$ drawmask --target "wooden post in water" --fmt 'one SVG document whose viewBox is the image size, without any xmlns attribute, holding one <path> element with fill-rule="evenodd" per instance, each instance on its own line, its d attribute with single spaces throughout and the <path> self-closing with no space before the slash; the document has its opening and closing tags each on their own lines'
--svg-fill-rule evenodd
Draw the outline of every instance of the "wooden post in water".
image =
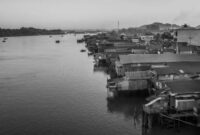
<svg viewBox="0 0 200 135">
<path fill-rule="evenodd" d="M 152 93 L 151 82 L 150 80 L 147 80 L 148 86 L 148 92 L 149 96 L 152 94 L 151 91 Z"/>
<path fill-rule="evenodd" d="M 148 128 L 151 129 L 152 127 L 152 115 L 150 114 L 148 114 Z"/>
<path fill-rule="evenodd" d="M 147 114 L 143 109 L 142 116 L 143 116 L 142 119 L 142 125 L 146 130 L 148 127 L 148 123 Z"/>
</svg>

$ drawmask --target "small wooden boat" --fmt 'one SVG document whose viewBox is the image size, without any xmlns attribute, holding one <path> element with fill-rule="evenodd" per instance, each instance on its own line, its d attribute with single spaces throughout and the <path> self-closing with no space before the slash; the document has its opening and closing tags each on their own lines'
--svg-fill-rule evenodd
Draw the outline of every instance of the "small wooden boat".
<svg viewBox="0 0 200 135">
<path fill-rule="evenodd" d="M 85 49 L 81 49 L 80 52 L 86 52 L 86 50 Z"/>
<path fill-rule="evenodd" d="M 6 42 L 7 39 L 9 39 L 5 37 L 5 39 L 4 37 L 2 42 Z"/>
<path fill-rule="evenodd" d="M 83 43 L 84 41 L 84 39 L 79 39 L 78 38 L 77 43 Z"/>
<path fill-rule="evenodd" d="M 192 79 L 196 79 L 200 77 L 197 73 L 196 75 L 193 75 L 189 77 Z"/>
<path fill-rule="evenodd" d="M 54 42 L 59 43 L 60 43 L 60 40 L 57 40 Z"/>
<path fill-rule="evenodd" d="M 89 56 L 93 55 L 95 53 L 89 52 L 88 55 Z"/>
</svg>

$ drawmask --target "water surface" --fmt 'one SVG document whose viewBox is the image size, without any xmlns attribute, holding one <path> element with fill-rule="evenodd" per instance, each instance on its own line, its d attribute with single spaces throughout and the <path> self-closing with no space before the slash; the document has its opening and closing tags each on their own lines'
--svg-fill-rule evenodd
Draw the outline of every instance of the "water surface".
<svg viewBox="0 0 200 135">
<path fill-rule="evenodd" d="M 141 127 L 141 105 L 143 102 L 142 98 L 127 99 L 126 98 L 109 101 L 107 99 L 107 94 L 106 83 L 107 75 L 102 72 L 95 72 L 94 67 L 93 58 L 87 56 L 87 53 L 81 53 L 80 50 L 84 48 L 84 44 L 77 44 L 76 41 L 81 35 L 76 36 L 72 35 L 65 35 L 64 37 L 58 36 L 54 36 L 50 38 L 46 36 L 9 37 L 6 43 L 0 42 L 0 134 L 5 135 L 97 135 L 138 135 L 142 134 Z M 61 40 L 60 44 L 54 43 L 57 39 Z"/>
</svg>

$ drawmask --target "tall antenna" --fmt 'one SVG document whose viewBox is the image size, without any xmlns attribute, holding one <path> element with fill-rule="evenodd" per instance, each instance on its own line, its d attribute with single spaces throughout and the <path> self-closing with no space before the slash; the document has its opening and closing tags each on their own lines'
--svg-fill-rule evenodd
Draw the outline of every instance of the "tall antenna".
<svg viewBox="0 0 200 135">
<path fill-rule="evenodd" d="M 120 26 L 119 21 L 118 19 L 118 25 L 117 23 L 118 27 L 118 33 L 119 31 L 119 24 Z"/>
</svg>

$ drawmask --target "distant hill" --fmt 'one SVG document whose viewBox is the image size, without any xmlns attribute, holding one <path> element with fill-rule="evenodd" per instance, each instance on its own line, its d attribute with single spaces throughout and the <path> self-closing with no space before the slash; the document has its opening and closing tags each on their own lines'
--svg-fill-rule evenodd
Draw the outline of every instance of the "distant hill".
<svg viewBox="0 0 200 135">
<path fill-rule="evenodd" d="M 146 34 L 144 35 L 152 34 L 149 30 L 137 28 L 125 28 L 127 29 L 124 28 L 122 29 L 121 30 L 120 28 L 119 33 L 123 33 L 129 36 L 130 36 L 141 35 L 139 34 L 143 35 Z"/>
<path fill-rule="evenodd" d="M 71 30 L 64 30 L 64 32 L 69 33 L 77 33 L 75 34 L 81 33 L 79 34 L 91 33 L 104 32 L 108 32 L 108 30 L 104 29 L 73 29 Z"/>
<path fill-rule="evenodd" d="M 197 28 L 195 29 L 200 29 L 200 25 L 199 25 L 195 27 Z"/>
<path fill-rule="evenodd" d="M 174 24 L 164 23 L 156 22 L 154 23 L 145 25 L 139 26 L 141 27 L 128 28 L 120 29 L 119 33 L 123 33 L 127 35 L 142 35 L 146 34 L 144 35 L 154 34 L 158 32 L 162 32 L 170 29 L 176 29 L 181 28 L 181 26 Z"/>
<path fill-rule="evenodd" d="M 156 22 L 154 23 L 140 26 L 139 29 L 144 29 L 152 31 L 159 31 L 168 30 L 172 28 L 175 29 L 180 28 L 180 26 L 175 24 L 166 23 L 164 24 L 165 23 Z"/>
</svg>

